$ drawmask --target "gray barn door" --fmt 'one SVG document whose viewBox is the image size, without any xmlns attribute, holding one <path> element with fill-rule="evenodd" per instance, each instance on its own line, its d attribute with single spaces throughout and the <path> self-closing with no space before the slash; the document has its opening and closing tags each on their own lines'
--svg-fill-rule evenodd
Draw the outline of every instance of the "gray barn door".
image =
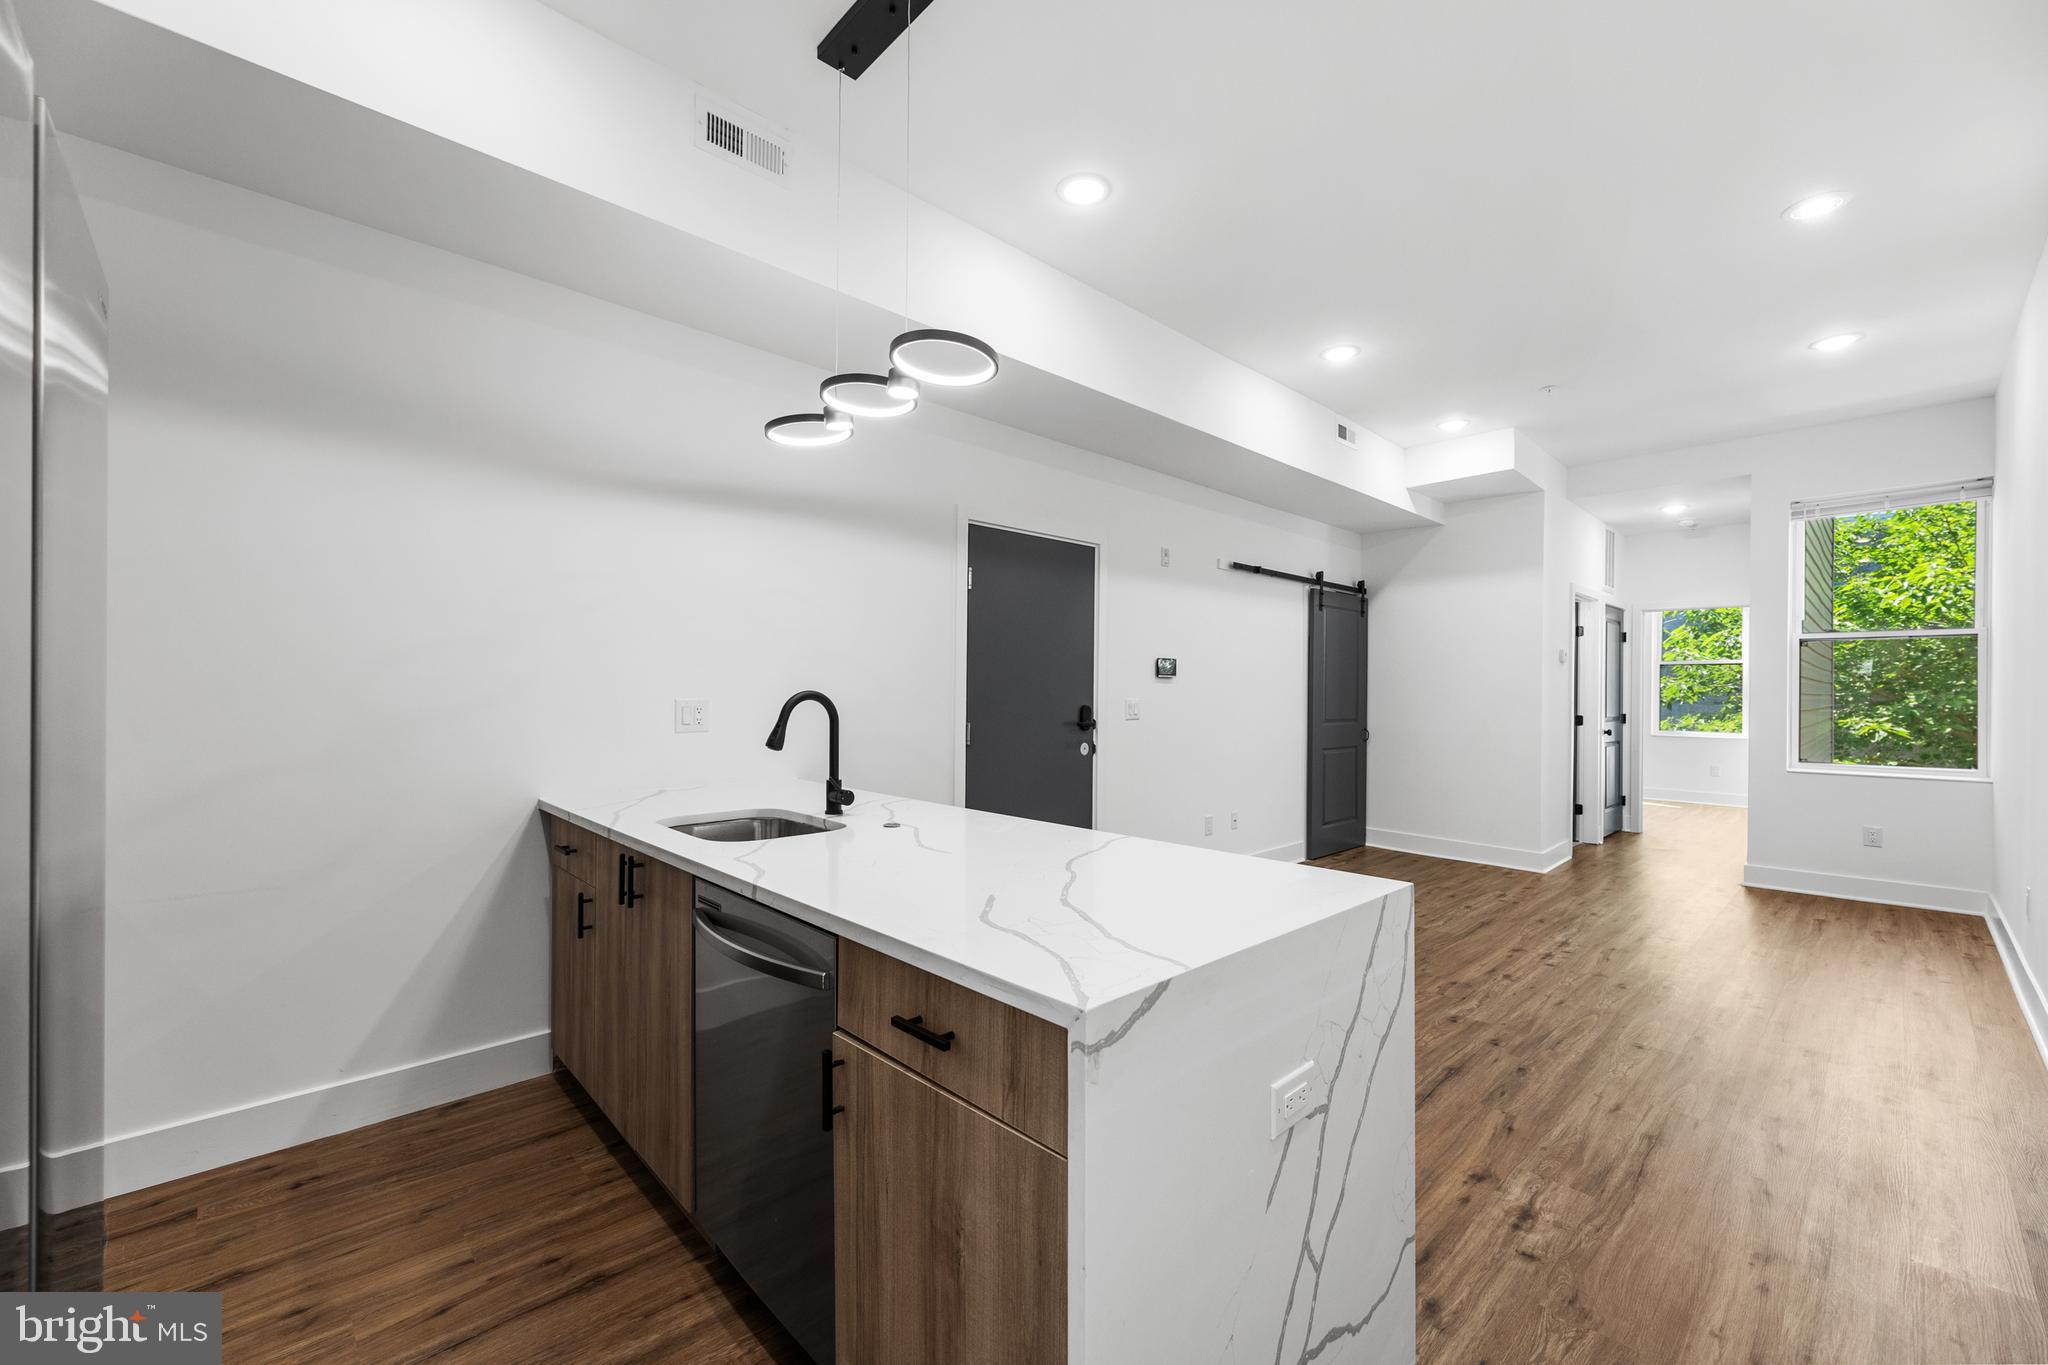
<svg viewBox="0 0 2048 1365">
<path fill-rule="evenodd" d="M 1624 683 L 1624 646 L 1626 638 L 1623 612 L 1610 605 L 1606 608 L 1603 659 L 1603 729 L 1600 741 L 1601 769 L 1603 776 L 1603 835 L 1615 834 L 1623 828 L 1626 805 L 1625 769 L 1626 691 Z"/>
<path fill-rule="evenodd" d="M 1309 592 L 1309 734 L 1306 856 L 1319 857 L 1363 845 L 1366 841 L 1366 696 L 1367 620 L 1362 599 L 1347 593 Z"/>
<path fill-rule="evenodd" d="M 1093 546 L 979 525 L 970 525 L 967 628 L 967 692 L 966 803 L 970 808 L 1088 828 L 1094 827 L 1093 758 L 1098 733 L 1094 714 L 1095 552 Z"/>
</svg>

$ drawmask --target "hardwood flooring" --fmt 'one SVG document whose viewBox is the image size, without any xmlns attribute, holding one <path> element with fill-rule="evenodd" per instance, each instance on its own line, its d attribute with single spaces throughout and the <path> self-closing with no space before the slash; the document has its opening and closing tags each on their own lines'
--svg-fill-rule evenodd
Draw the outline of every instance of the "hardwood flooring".
<svg viewBox="0 0 2048 1365">
<path fill-rule="evenodd" d="M 1708 807 L 1653 805 L 1646 833 L 1582 849 L 1571 866 L 1544 877 L 1369 850 L 1328 862 L 1418 883 L 1418 1243 L 1421 1356 L 1427 1362 L 2042 1362 L 2048 1357 L 2048 1081 L 1984 923 L 1977 918 L 1743 889 L 1744 813 Z"/>
<path fill-rule="evenodd" d="M 227 1362 L 492 1362 L 687 1362 L 691 1365 L 807 1365 L 807 1361 L 733 1273 L 689 1226 L 646 1169 L 570 1080 L 545 1077 L 109 1201 L 108 1283 L 111 1289 L 220 1291 L 224 1296 L 223 1354 Z"/>
<path fill-rule="evenodd" d="M 1433 1365 L 1544 1362 L 1844 1362 L 2048 1362 L 2048 1083 L 1983 924 L 1972 918 L 1741 889 L 1741 812 L 1655 805 L 1648 835 L 1619 837 L 1545 877 L 1370 850 L 1327 862 L 1417 882 L 1420 1357 Z M 629 1361 L 795 1365 L 801 1358 L 569 1082 L 545 1078 L 110 1201 L 108 1266 L 113 1288 L 224 1290 L 228 1361 Z"/>
</svg>

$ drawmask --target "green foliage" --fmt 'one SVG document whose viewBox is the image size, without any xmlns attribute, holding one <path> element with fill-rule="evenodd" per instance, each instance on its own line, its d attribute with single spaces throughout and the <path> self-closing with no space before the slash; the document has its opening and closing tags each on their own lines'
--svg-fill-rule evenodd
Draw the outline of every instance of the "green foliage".
<svg viewBox="0 0 2048 1365">
<path fill-rule="evenodd" d="M 1662 630 L 1658 728 L 1661 732 L 1738 733 L 1743 731 L 1742 668 L 1738 663 L 1706 663 L 1689 661 L 1740 659 L 1743 655 L 1743 610 L 1737 607 L 1664 612 Z"/>
<path fill-rule="evenodd" d="M 1679 664 L 1660 668 L 1659 730 L 1663 732 L 1742 733 L 1743 727 L 1741 664 Z"/>
<path fill-rule="evenodd" d="M 1739 606 L 1667 612 L 1663 614 L 1662 660 L 1667 663 L 1694 660 L 1724 660 L 1741 658 L 1743 610 Z"/>
<path fill-rule="evenodd" d="M 1849 764 L 1971 769 L 1977 764 L 1978 652 L 1975 636 L 1807 643 L 1811 665 L 1833 668 L 1833 762 Z M 1930 505 L 1833 519 L 1831 564 L 1809 566 L 1809 582 L 1825 571 L 1832 594 L 1832 622 L 1817 627 L 1839 631 L 1885 631 L 1976 626 L 1977 504 L 1973 501 Z"/>
</svg>

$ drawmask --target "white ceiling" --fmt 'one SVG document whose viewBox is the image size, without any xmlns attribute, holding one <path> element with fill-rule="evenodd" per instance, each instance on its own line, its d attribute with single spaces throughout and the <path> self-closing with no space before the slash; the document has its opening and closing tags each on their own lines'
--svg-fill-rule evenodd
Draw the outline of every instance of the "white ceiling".
<svg viewBox="0 0 2048 1365">
<path fill-rule="evenodd" d="M 938 0 L 911 33 L 914 193 L 1406 446 L 1433 439 L 1442 415 L 1470 415 L 1474 430 L 1516 425 L 1567 464 L 1991 391 L 2048 228 L 2048 5 L 2038 0 L 1952 0 L 1936 5 L 1838 0 L 1725 0 L 1703 5 L 1584 0 L 1560 7 L 1491 0 L 1415 5 L 1319 0 L 1263 10 L 1209 0 L 1146 4 Z M 811 154 L 831 148 L 834 84 L 810 54 L 843 0 L 731 6 L 698 0 L 547 0 L 555 8 L 794 130 Z M 846 94 L 848 154 L 875 173 L 901 178 L 902 43 Z M 1080 168 L 1106 172 L 1116 191 L 1102 208 L 1076 212 L 1052 198 L 1054 182 Z M 1823 188 L 1853 192 L 1849 209 L 1822 225 L 1787 224 L 1779 210 Z M 1807 341 L 1851 329 L 1869 338 L 1842 356 L 1815 355 Z M 1337 371 L 1316 354 L 1340 339 L 1364 345 L 1364 358 Z"/>
<path fill-rule="evenodd" d="M 1751 504 L 1751 479 L 1744 476 L 1717 480 L 1692 480 L 1590 494 L 1575 493 L 1572 500 L 1605 524 L 1624 533 L 1680 529 L 1686 520 L 1701 528 L 1747 522 Z M 1663 510 L 1676 504 L 1686 510 L 1675 514 Z"/>
</svg>

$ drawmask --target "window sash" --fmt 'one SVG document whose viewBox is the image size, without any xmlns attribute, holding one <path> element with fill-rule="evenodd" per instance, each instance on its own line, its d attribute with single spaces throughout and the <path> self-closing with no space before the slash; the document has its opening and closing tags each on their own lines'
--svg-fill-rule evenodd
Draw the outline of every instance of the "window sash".
<svg viewBox="0 0 2048 1365">
<path fill-rule="evenodd" d="M 1987 477 L 1884 494 L 1791 503 L 1788 587 L 1792 645 L 1787 662 L 1790 724 L 1787 728 L 1787 766 L 1790 771 L 1841 773 L 1891 777 L 1988 780 L 1992 717 L 1991 710 L 1990 573 L 1993 527 L 1992 480 Z M 1947 637 L 1974 637 L 1977 657 L 1976 689 L 1977 741 L 1975 763 L 1967 769 L 1811 761 L 1802 757 L 1800 743 L 1805 716 L 1801 686 L 1800 662 L 1806 643 Z M 1804 590 L 1807 567 L 1805 525 L 1811 521 L 1963 501 L 1977 503 L 1973 619 L 1967 626 L 1844 632 L 1804 630 Z"/>
</svg>

